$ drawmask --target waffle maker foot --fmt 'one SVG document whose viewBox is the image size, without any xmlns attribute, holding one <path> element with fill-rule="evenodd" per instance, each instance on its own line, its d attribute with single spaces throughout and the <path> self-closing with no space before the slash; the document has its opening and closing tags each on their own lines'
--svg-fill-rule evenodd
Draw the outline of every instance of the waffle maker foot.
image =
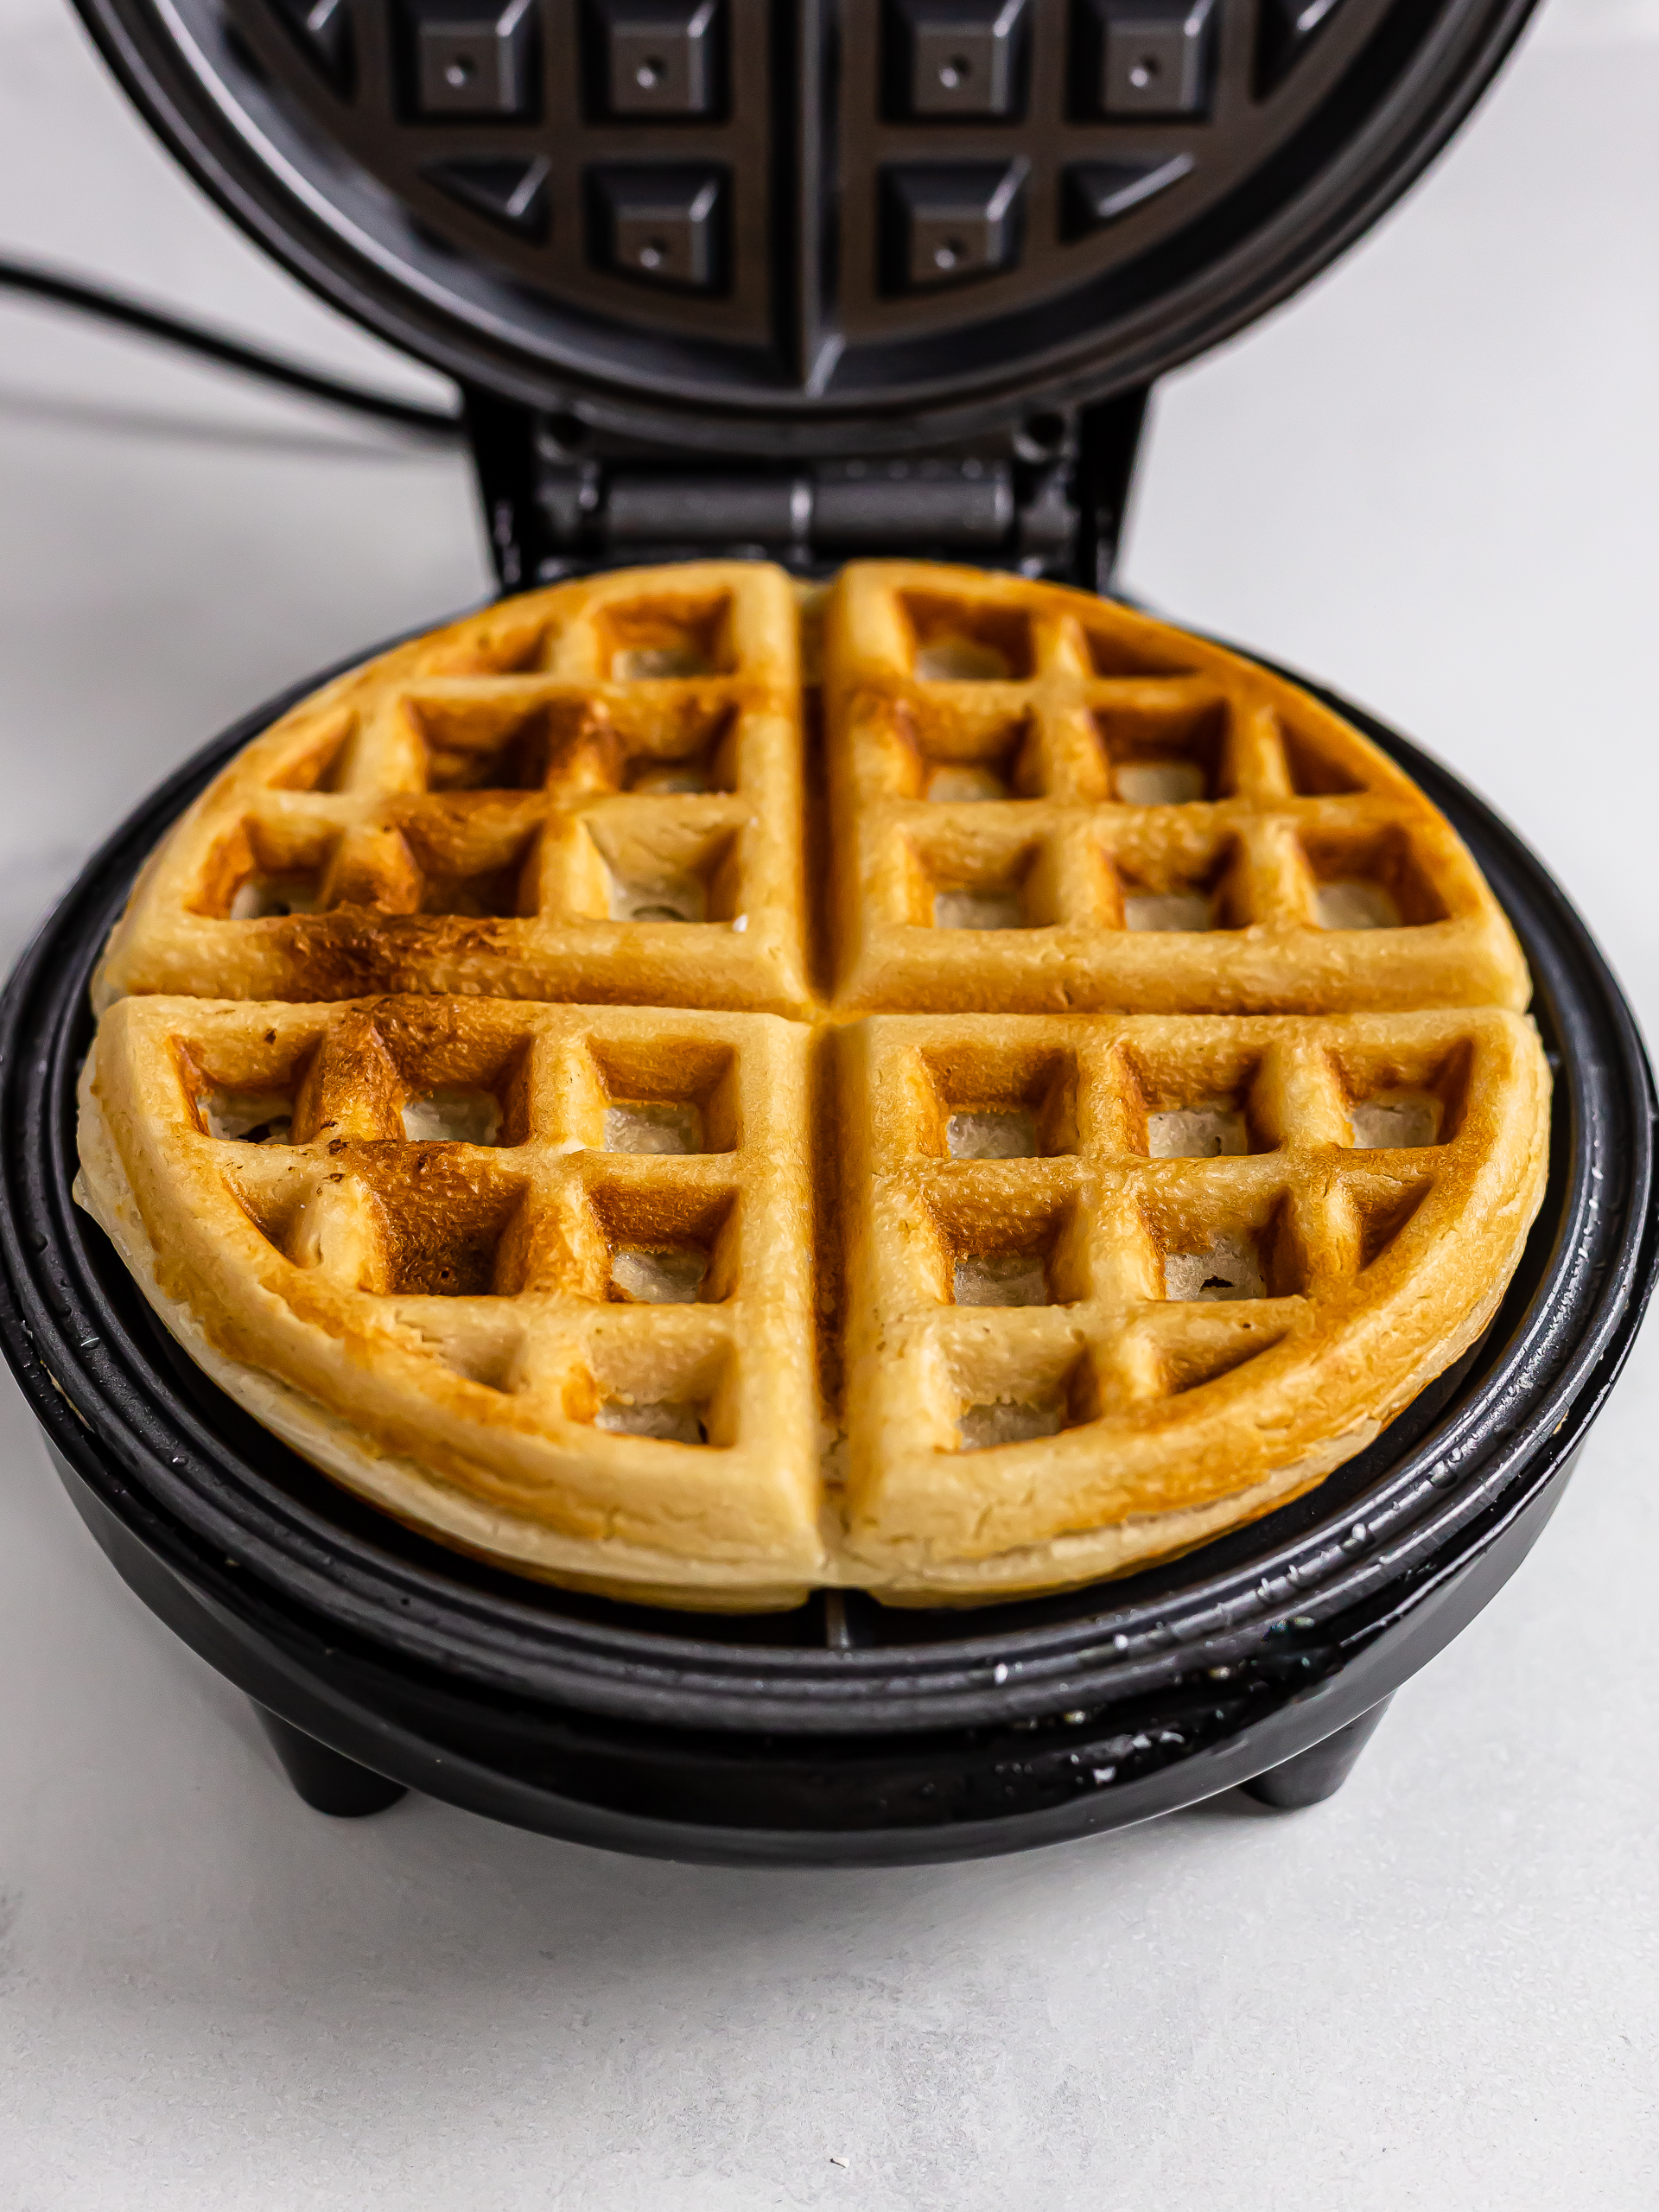
<svg viewBox="0 0 1659 2212">
<path fill-rule="evenodd" d="M 1281 1811 L 1299 1810 L 1325 1801 L 1342 1789 L 1389 1707 L 1387 1697 L 1371 1709 L 1323 1740 L 1243 1785 L 1244 1793 L 1265 1806 Z"/>
<path fill-rule="evenodd" d="M 404 1786 L 393 1783 L 327 1746 L 252 1700 L 254 1712 L 296 1793 L 311 1809 L 336 1818 L 359 1818 L 387 1810 L 408 1794 Z"/>
</svg>

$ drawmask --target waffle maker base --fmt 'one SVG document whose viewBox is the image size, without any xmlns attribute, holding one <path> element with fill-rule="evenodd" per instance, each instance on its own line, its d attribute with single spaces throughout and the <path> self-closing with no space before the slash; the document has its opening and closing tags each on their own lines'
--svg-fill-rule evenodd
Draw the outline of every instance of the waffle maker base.
<svg viewBox="0 0 1659 2212">
<path fill-rule="evenodd" d="M 529 1829 L 621 1850 L 707 1862 L 869 1865 L 983 1856 L 1136 1822 L 1241 1784 L 1273 1806 L 1308 1805 L 1340 1786 L 1393 1691 L 1462 1629 L 1512 1574 L 1542 1530 L 1631 1344 L 1655 1277 L 1659 1229 L 1649 1205 L 1656 1096 L 1630 1011 L 1582 922 L 1524 844 L 1454 778 L 1371 716 L 1321 691 L 1416 777 L 1466 840 L 1522 940 L 1557 1086 L 1548 1190 L 1519 1271 L 1487 1337 L 1363 1453 L 1294 1503 L 1167 1565 L 1073 1593 L 979 1610 L 892 1611 L 857 1593 L 822 1593 L 791 1614 L 728 1619 L 661 1612 L 537 1586 L 451 1553 L 360 1505 L 251 1421 L 179 1355 L 99 1230 L 73 1204 L 76 1076 L 92 1033 L 86 981 L 144 854 L 229 755 L 321 682 L 315 677 L 236 724 L 161 788 L 87 865 L 14 974 L 0 1012 L 0 1338 L 76 1507 L 124 1581 L 189 1646 L 252 1699 L 301 1796 L 327 1814 L 374 1813 L 412 1789 Z"/>
</svg>

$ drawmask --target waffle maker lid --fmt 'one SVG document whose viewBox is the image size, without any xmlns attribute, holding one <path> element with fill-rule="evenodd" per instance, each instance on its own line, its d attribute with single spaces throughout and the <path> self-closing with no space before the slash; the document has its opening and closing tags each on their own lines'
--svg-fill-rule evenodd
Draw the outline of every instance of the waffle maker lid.
<svg viewBox="0 0 1659 2212">
<path fill-rule="evenodd" d="M 1535 0 L 77 0 L 82 15 L 142 110 L 219 204 L 271 253 L 338 307 L 461 382 L 504 586 L 543 582 L 595 563 L 721 550 L 763 551 L 805 569 L 880 550 L 965 559 L 1105 585 L 1147 388 L 1156 375 L 1239 327 L 1309 278 L 1382 214 L 1454 130 L 1514 41 Z"/>
</svg>

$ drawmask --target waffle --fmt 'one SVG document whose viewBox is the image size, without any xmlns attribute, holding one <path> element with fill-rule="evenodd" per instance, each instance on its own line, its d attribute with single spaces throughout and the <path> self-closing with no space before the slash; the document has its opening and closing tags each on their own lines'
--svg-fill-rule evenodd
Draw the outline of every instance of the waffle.
<svg viewBox="0 0 1659 2212">
<path fill-rule="evenodd" d="M 870 1582 L 905 1596 L 1011 1593 L 1095 1578 L 1175 1551 L 1297 1495 L 1355 1453 L 1485 1329 L 1508 1283 L 1543 1192 L 1549 1077 L 1529 1022 L 1490 1009 L 1332 1019 L 876 1017 L 847 1033 L 848 1185 L 858 1199 L 849 1245 L 847 1548 Z"/>
<path fill-rule="evenodd" d="M 773 570 L 734 563 L 625 573 L 510 601 L 342 677 L 238 755 L 158 849 L 105 957 L 99 1036 L 82 1078 L 82 1192 L 167 1323 L 208 1374 L 287 1442 L 380 1507 L 456 1546 L 556 1581 L 652 1602 L 724 1609 L 782 1607 L 817 1585 L 858 1586 L 898 1604 L 963 1603 L 1074 1585 L 1184 1550 L 1306 1490 L 1363 1446 L 1488 1325 L 1542 1196 L 1549 1090 L 1517 947 L 1474 865 L 1428 801 L 1361 736 L 1290 685 L 1147 619 L 1061 588 L 904 563 L 855 566 L 817 604 Z M 801 810 L 816 780 L 797 637 L 822 672 L 826 809 Z M 602 862 L 605 912 L 570 903 Z"/>
<path fill-rule="evenodd" d="M 820 1567 L 806 1027 L 772 1017 L 406 998 L 340 1006 L 205 1002 L 159 997 L 122 1001 L 105 1015 L 83 1103 L 83 1162 L 91 1202 L 194 1356 L 277 1433 L 392 1512 L 477 1551 L 548 1574 L 641 1592 L 711 1588 L 763 1603 L 794 1593 Z"/>
<path fill-rule="evenodd" d="M 315 1001 L 397 991 L 799 1013 L 804 1005 L 800 706 L 796 598 L 782 572 L 754 563 L 710 563 L 607 576 L 510 601 L 369 662 L 308 698 L 243 751 L 181 820 L 156 854 L 103 962 L 93 994 L 99 1007 L 132 992 Z"/>
<path fill-rule="evenodd" d="M 895 562 L 849 568 L 830 604 L 823 656 L 836 842 L 837 1004 L 858 1011 L 1307 1013 L 1528 1002 L 1529 980 L 1514 937 L 1465 849 L 1421 791 L 1359 733 L 1292 684 L 1217 647 L 1084 594 L 974 572 Z"/>
</svg>

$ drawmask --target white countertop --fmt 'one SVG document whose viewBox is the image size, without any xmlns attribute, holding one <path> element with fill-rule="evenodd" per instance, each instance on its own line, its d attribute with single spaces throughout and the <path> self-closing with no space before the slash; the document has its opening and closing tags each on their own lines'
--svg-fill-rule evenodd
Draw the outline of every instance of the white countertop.
<svg viewBox="0 0 1659 2212">
<path fill-rule="evenodd" d="M 128 1595 L 78 1523 L 9 1381 L 0 1402 L 0 2207 L 6 2212 L 288 2212 L 294 2207 L 756 2212 L 762 2207 L 1045 2212 L 1648 2212 L 1659 2197 L 1659 1857 L 1654 1853 L 1659 1338 L 1648 1333 L 1533 1560 L 1464 1637 L 1403 1692 L 1344 1793 L 1321 1809 L 1277 1818 L 1236 1796 L 1142 1829 L 999 1862 L 887 1872 L 751 1873 L 635 1862 L 524 1835 L 417 1799 L 359 1825 L 308 1814 L 279 1777 L 243 1702 Z M 1128 574 L 1155 603 L 1333 681 L 1447 757 L 1535 841 L 1599 931 L 1651 1032 L 1659 1009 L 1659 712 L 1652 677 L 1659 566 L 1659 13 L 1628 0 L 1560 0 L 1462 139 L 1376 238 L 1256 334 L 1166 385 L 1141 486 Z M 465 466 L 54 313 L 0 303 L 0 934 L 7 957 L 84 853 L 163 771 L 267 693 L 354 647 L 480 596 L 486 578 Z M 57 0 L 0 0 L 0 237 L 403 389 L 442 390 L 306 298 L 231 232 L 144 136 Z"/>
</svg>

